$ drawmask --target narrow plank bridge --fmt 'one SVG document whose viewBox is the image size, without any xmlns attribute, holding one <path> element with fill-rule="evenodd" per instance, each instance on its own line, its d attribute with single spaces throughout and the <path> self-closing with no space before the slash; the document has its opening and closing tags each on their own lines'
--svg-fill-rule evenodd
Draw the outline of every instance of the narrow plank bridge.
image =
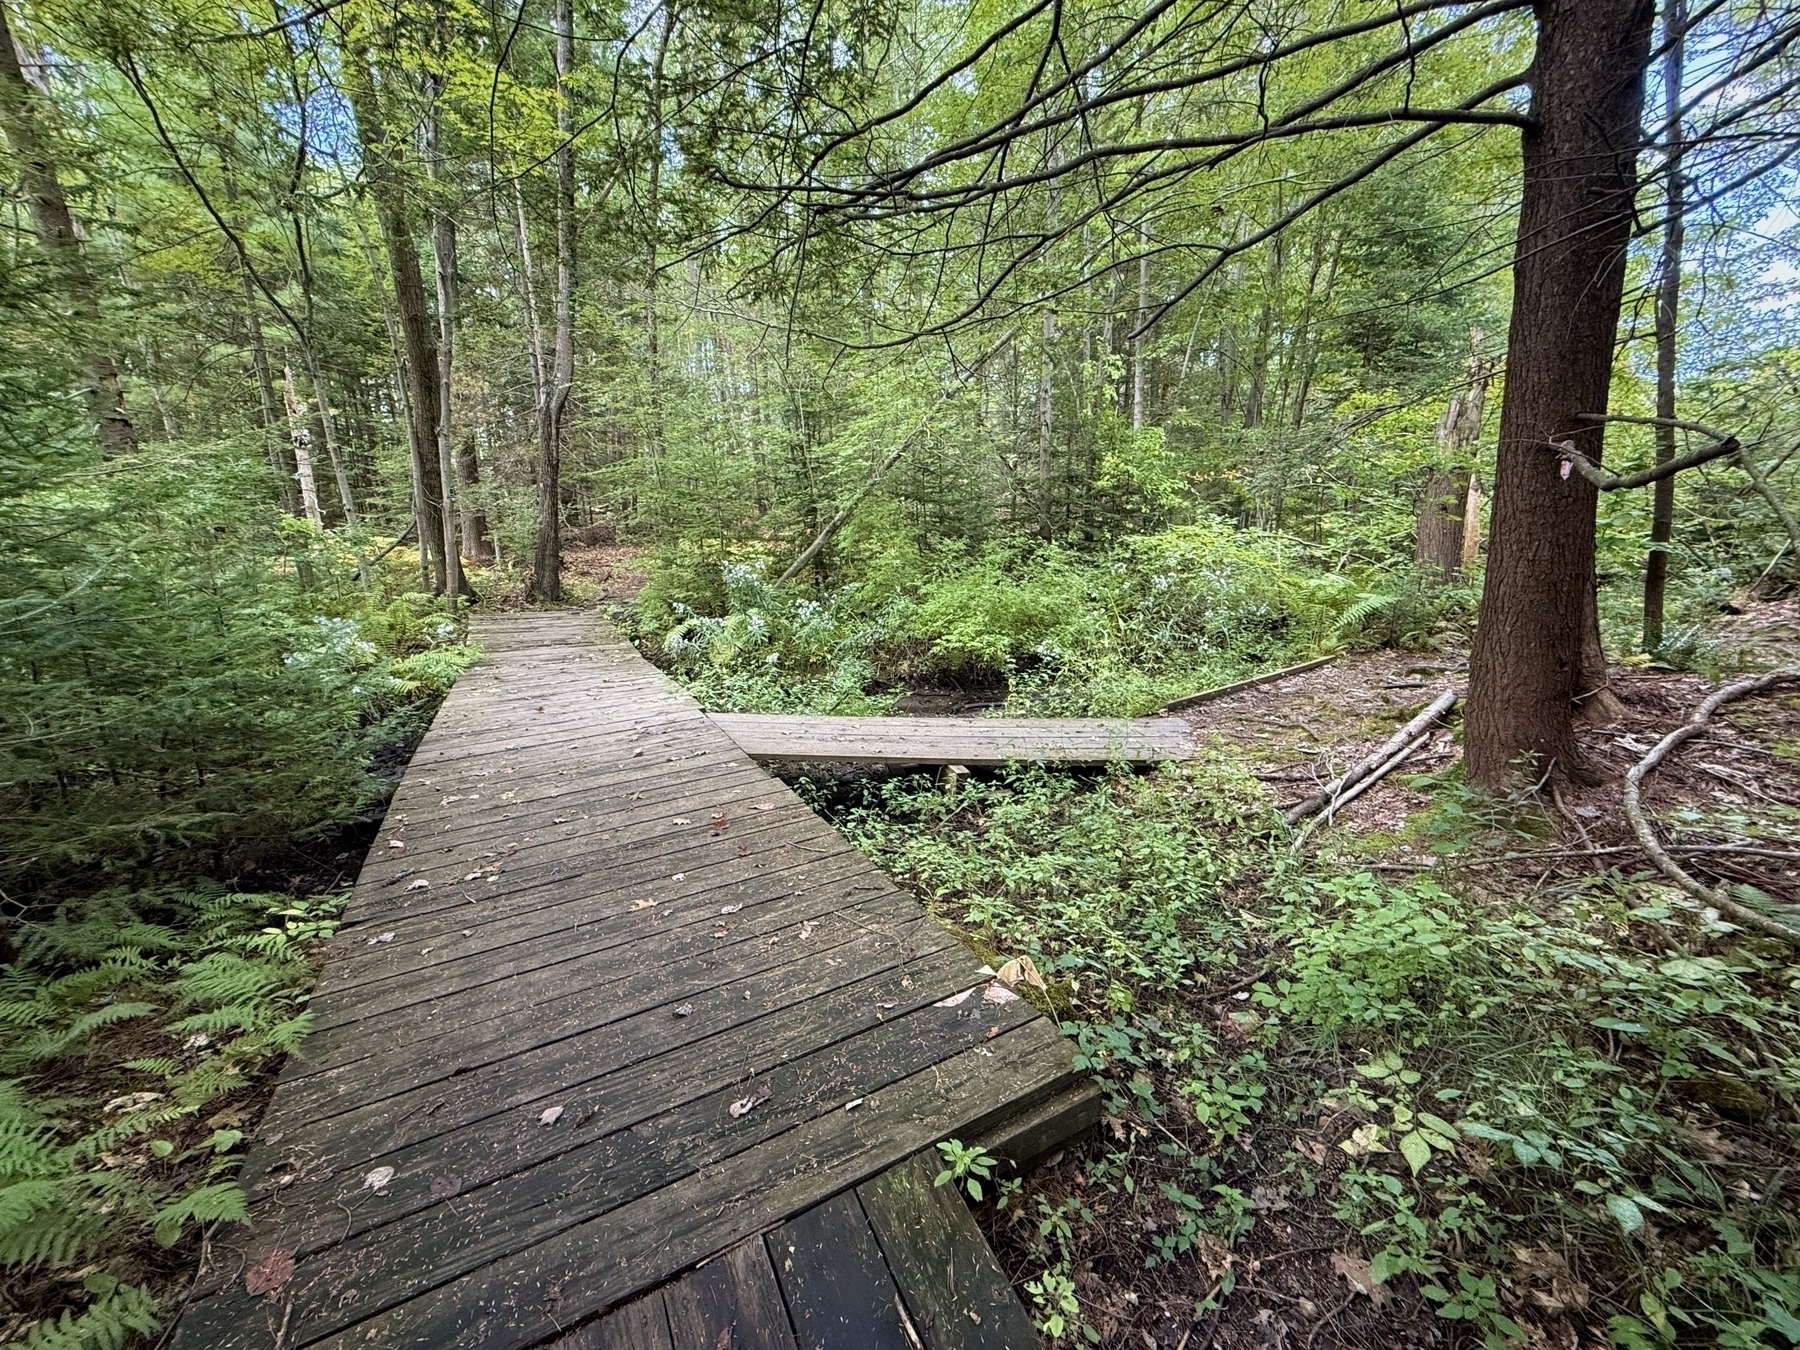
<svg viewBox="0 0 1800 1350">
<path fill-rule="evenodd" d="M 1022 1348 L 1036 1344 L 1028 1322 L 964 1206 L 929 1181 L 932 1144 L 953 1135 L 1020 1159 L 1052 1147 L 1094 1121 L 1097 1099 L 1054 1027 L 985 973 L 974 956 L 752 760 L 692 702 L 592 615 L 559 613 L 481 620 L 476 635 L 490 655 L 458 683 L 414 757 L 360 877 L 312 1003 L 314 1028 L 284 1071 L 245 1171 L 254 1220 L 241 1246 L 213 1245 L 172 1343 L 181 1350 L 371 1346 L 709 1350 Z"/>
</svg>

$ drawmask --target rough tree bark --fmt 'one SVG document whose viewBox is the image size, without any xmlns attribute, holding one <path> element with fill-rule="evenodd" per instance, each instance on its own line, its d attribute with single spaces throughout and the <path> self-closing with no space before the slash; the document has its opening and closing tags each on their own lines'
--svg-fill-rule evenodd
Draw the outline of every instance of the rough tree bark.
<svg viewBox="0 0 1800 1350">
<path fill-rule="evenodd" d="M 539 406 L 538 526 L 529 591 L 534 600 L 561 601 L 561 466 L 563 430 L 574 360 L 574 300 L 576 253 L 572 87 L 574 63 L 572 0 L 556 0 L 553 23 L 556 30 L 557 114 L 559 145 L 557 156 L 557 284 L 551 366 Z M 649 298 L 650 332 L 654 343 L 654 292 Z M 652 345 L 652 381 L 655 358 Z"/>
<path fill-rule="evenodd" d="M 1667 420 L 1677 417 L 1676 383 L 1677 335 L 1684 239 L 1684 187 L 1682 177 L 1683 146 L 1680 119 L 1673 115 L 1683 102 L 1686 12 L 1685 0 L 1668 0 L 1664 21 L 1663 102 L 1671 117 L 1665 159 L 1667 220 L 1664 229 L 1655 314 L 1656 382 L 1656 416 Z M 1650 544 L 1644 579 L 1642 645 L 1646 652 L 1662 647 L 1670 544 L 1673 539 L 1675 477 L 1671 476 L 1653 484 Z M 1675 426 L 1664 424 L 1656 427 L 1656 463 L 1673 461 L 1677 452 Z"/>
<path fill-rule="evenodd" d="M 443 595 L 449 584 L 443 516 L 444 484 L 437 457 L 437 426 L 440 399 L 438 357 L 398 161 L 399 147 L 391 141 L 381 114 L 368 51 L 354 44 L 346 51 L 345 75 L 378 224 L 386 248 L 393 285 L 409 417 L 417 518 L 425 557 L 430 560 L 432 591 Z"/>
<path fill-rule="evenodd" d="M 1488 566 L 1473 652 L 1466 724 L 1466 768 L 1472 782 L 1497 789 L 1512 781 L 1522 756 L 1536 756 L 1538 772 L 1581 775 L 1574 731 L 1576 704 L 1605 685 L 1594 592 L 1596 487 L 1565 468 L 1551 445 L 1568 439 L 1597 463 L 1602 455 L 1603 425 L 1579 417 L 1606 409 L 1633 213 L 1643 89 L 1655 11 L 1649 0 L 1540 0 L 1532 112 L 1536 124 L 1523 133 L 1523 193 L 1515 252 L 1513 303 L 1493 500 Z"/>
<path fill-rule="evenodd" d="M 41 97 L 23 74 L 7 9 L 0 3 L 0 125 L 17 160 L 20 184 L 38 240 L 62 287 L 78 329 L 78 339 L 86 348 L 87 397 L 101 449 L 108 454 L 126 453 L 137 448 L 137 431 L 125 409 L 116 360 L 101 348 L 99 290 L 85 257 L 57 171 L 47 124 L 39 109 Z"/>
</svg>

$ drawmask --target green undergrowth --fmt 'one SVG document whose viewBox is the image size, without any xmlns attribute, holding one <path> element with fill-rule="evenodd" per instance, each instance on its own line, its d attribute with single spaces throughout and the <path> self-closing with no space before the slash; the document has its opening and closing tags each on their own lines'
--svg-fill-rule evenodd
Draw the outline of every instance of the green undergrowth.
<svg viewBox="0 0 1800 1350">
<path fill-rule="evenodd" d="M 1792 1170 L 1800 1157 L 1800 968 L 1786 948 L 1737 932 L 1658 885 L 1614 876 L 1555 894 L 1488 887 L 1457 853 L 1517 811 L 1444 786 L 1438 794 L 1442 868 L 1416 879 L 1292 860 L 1268 800 L 1226 750 L 1187 766 L 1082 779 L 1033 767 L 946 788 L 923 776 L 870 785 L 830 809 L 840 830 L 998 959 L 1028 956 L 1048 980 L 1039 1001 L 1057 1017 L 1107 1091 L 1107 1124 L 1072 1193 L 1028 1185 L 997 1221 L 1029 1250 L 1039 1323 L 1060 1340 L 1098 1337 L 1094 1290 L 1133 1278 L 1107 1261 L 1191 1269 L 1196 1314 L 1229 1298 L 1238 1268 L 1229 1248 L 1253 1248 L 1265 1212 L 1305 1215 L 1409 1306 L 1465 1323 L 1486 1347 L 1595 1340 L 1631 1348 L 1800 1344 L 1800 1230 Z"/>
<path fill-rule="evenodd" d="M 1408 567 L 1340 573 L 1315 556 L 1312 548 L 1276 532 L 1238 529 L 1217 520 L 1120 540 L 1101 552 L 1019 543 L 979 550 L 947 547 L 930 556 L 879 555 L 860 564 L 857 575 L 830 587 L 772 581 L 764 559 L 750 556 L 721 565 L 673 552 L 661 557 L 632 617 L 636 638 L 712 710 L 877 715 L 891 707 L 891 689 L 946 683 L 1008 689 L 1006 711 L 1015 715 L 1141 715 L 1177 697 L 1345 645 L 1426 647 L 1457 636 L 1474 600 L 1473 589 L 1432 585 Z"/>
<path fill-rule="evenodd" d="M 122 1346 L 133 1334 L 159 1330 L 180 1294 L 178 1275 L 194 1262 L 201 1229 L 246 1219 L 246 1198 L 234 1178 L 242 1142 L 265 1091 L 268 1072 L 303 1037 L 310 1019 L 303 1006 L 316 971 L 308 945 L 332 933 L 341 899 L 236 894 L 211 887 L 108 893 L 63 905 L 21 933 L 19 958 L 0 974 L 0 1267 L 5 1274 L 4 1343 L 45 1350 Z"/>
</svg>

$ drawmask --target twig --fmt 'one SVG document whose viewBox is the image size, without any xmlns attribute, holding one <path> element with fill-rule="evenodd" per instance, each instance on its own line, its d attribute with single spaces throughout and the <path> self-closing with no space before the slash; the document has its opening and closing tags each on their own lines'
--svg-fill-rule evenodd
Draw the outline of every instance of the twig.
<svg viewBox="0 0 1800 1350">
<path fill-rule="evenodd" d="M 1315 827 L 1321 823 L 1329 825 L 1338 809 L 1348 804 L 1381 780 L 1430 740 L 1432 732 L 1429 727 L 1372 771 L 1358 780 L 1349 790 L 1334 798 L 1325 812 L 1309 821 L 1296 837 L 1291 848 L 1297 854 Z"/>
<path fill-rule="evenodd" d="M 1683 892 L 1730 915 L 1736 922 L 1799 946 L 1800 931 L 1732 899 L 1724 887 L 1709 888 L 1682 868 L 1662 846 L 1642 809 L 1640 799 L 1642 782 L 1673 749 L 1702 732 L 1714 712 L 1726 703 L 1800 676 L 1800 671 L 1780 671 L 1747 679 L 1717 690 L 1699 705 L 1687 722 L 1667 735 L 1627 774 L 1623 791 L 1623 808 L 1641 849 Z"/>
<path fill-rule="evenodd" d="M 1567 806 L 1562 799 L 1559 788 L 1553 783 L 1550 790 L 1553 803 L 1558 811 L 1575 829 L 1590 852 L 1594 849 L 1593 841 L 1584 824 Z"/>
</svg>

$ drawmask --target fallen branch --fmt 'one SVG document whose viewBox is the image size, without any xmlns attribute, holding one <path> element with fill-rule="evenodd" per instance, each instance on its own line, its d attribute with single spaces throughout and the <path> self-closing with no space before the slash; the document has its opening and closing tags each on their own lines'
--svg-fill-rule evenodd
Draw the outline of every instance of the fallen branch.
<svg viewBox="0 0 1800 1350">
<path fill-rule="evenodd" d="M 415 519 L 387 546 L 370 558 L 359 562 L 356 569 L 358 580 L 367 583 L 367 569 L 383 559 L 404 543 L 412 535 L 417 523 Z"/>
<path fill-rule="evenodd" d="M 1384 766 L 1402 749 L 1410 746 L 1417 738 L 1451 710 L 1458 698 L 1453 690 L 1445 690 L 1371 755 L 1354 765 L 1336 780 L 1283 812 L 1283 818 L 1291 826 L 1335 802 L 1348 789 Z"/>
<path fill-rule="evenodd" d="M 1330 803 L 1322 818 L 1324 823 L 1329 824 L 1336 810 L 1347 805 L 1375 785 L 1429 742 L 1433 734 L 1432 729 L 1427 729 L 1390 758 Z"/>
<path fill-rule="evenodd" d="M 1672 882 L 1688 895 L 1722 911 L 1740 924 L 1800 946 L 1800 930 L 1738 902 L 1730 896 L 1726 887 L 1709 888 L 1681 867 L 1661 844 L 1641 806 L 1641 787 L 1645 778 L 1677 747 L 1700 733 L 1719 706 L 1791 679 L 1800 679 L 1800 671 L 1779 671 L 1727 685 L 1706 698 L 1684 724 L 1668 734 L 1627 774 L 1623 791 L 1623 807 L 1640 848 Z"/>
<path fill-rule="evenodd" d="M 1331 664 L 1339 658 L 1335 655 L 1319 658 L 1229 684 L 1182 696 L 1163 705 L 1159 711 L 1163 713 L 1172 713 L 1197 706 L 1257 687 L 1277 682 Z"/>
</svg>

